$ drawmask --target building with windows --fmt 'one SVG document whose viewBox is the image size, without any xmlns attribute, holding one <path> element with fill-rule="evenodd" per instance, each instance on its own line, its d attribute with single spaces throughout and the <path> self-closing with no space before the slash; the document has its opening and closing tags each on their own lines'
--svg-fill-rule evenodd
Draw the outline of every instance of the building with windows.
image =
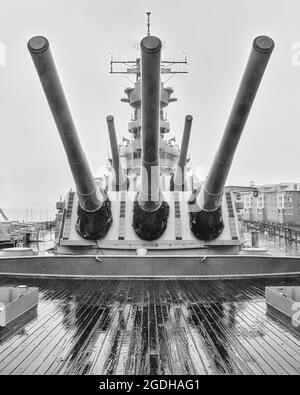
<svg viewBox="0 0 300 395">
<path fill-rule="evenodd" d="M 274 223 L 300 226 L 300 183 L 282 183 L 278 184 L 257 186 L 258 193 L 255 194 L 250 191 L 242 192 L 241 197 L 244 207 L 242 213 L 243 220 L 268 223 Z"/>
</svg>

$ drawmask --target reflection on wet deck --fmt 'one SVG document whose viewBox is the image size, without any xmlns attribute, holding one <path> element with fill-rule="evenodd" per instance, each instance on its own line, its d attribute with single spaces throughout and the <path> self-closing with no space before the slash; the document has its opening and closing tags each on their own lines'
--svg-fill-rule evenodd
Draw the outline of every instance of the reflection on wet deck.
<svg viewBox="0 0 300 395">
<path fill-rule="evenodd" d="M 264 286 L 269 285 L 299 285 L 300 279 L 283 280 L 224 282 L 180 281 L 87 281 L 19 280 L 1 278 L 0 286 L 23 283 L 40 288 L 40 302 L 38 308 L 23 316 L 5 328 L 0 328 L 0 374 L 279 374 L 300 374 L 300 336 L 286 327 L 276 318 L 266 315 L 266 307 L 264 299 Z"/>
</svg>

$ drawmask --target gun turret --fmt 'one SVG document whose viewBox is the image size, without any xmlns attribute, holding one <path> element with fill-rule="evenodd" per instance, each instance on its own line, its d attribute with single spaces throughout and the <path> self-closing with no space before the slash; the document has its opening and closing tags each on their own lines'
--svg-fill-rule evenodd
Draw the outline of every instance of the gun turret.
<svg viewBox="0 0 300 395">
<path fill-rule="evenodd" d="M 192 209 L 190 213 L 190 220 L 191 228 L 196 237 L 205 240 L 211 240 L 217 238 L 221 233 L 224 227 L 222 218 L 221 203 L 225 184 L 235 152 L 255 97 L 262 78 L 272 52 L 274 47 L 274 43 L 272 39 L 266 36 L 259 36 L 254 40 L 252 49 L 238 92 L 218 150 L 205 182 L 196 198 L 196 204 Z"/>
<path fill-rule="evenodd" d="M 112 153 L 112 166 L 114 174 L 113 175 L 113 180 L 114 186 L 117 191 L 123 189 L 127 190 L 128 183 L 127 178 L 125 175 L 124 169 L 122 167 L 120 161 L 118 145 L 116 133 L 115 129 L 114 118 L 111 114 L 106 118 L 108 127 L 111 147 Z"/>
<path fill-rule="evenodd" d="M 193 118 L 191 115 L 187 115 L 185 118 L 184 130 L 181 145 L 180 154 L 175 172 L 174 176 L 171 179 L 171 183 L 170 187 L 171 191 L 175 190 L 184 191 L 185 187 L 185 182 L 186 168 L 188 149 L 191 129 Z"/>
<path fill-rule="evenodd" d="M 161 85 L 160 81 L 161 67 L 161 41 L 156 37 L 149 35 L 142 40 L 141 45 L 141 88 L 142 92 L 141 97 L 142 125 L 142 153 L 141 186 L 134 205 L 133 228 L 140 238 L 147 240 L 153 240 L 158 238 L 162 235 L 166 228 L 169 211 L 169 207 L 167 203 L 163 201 L 160 189 L 159 148 L 160 140 L 160 93 Z"/>
<path fill-rule="evenodd" d="M 84 238 L 91 240 L 102 238 L 107 232 L 112 222 L 112 217 L 110 207 L 110 203 L 105 193 L 99 190 L 94 180 L 86 158 L 81 146 L 79 139 L 65 96 L 54 62 L 49 45 L 48 39 L 38 36 L 29 40 L 28 47 L 53 116 L 63 144 L 75 182 L 79 201 L 78 210 L 78 219 L 76 227 L 77 232 Z"/>
</svg>

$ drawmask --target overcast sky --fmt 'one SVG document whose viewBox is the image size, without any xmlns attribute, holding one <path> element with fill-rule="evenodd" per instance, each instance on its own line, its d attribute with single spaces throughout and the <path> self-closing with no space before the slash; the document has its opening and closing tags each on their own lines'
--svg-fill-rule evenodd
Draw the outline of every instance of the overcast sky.
<svg viewBox="0 0 300 395">
<path fill-rule="evenodd" d="M 180 142 L 185 114 L 194 115 L 190 152 L 194 166 L 203 166 L 207 172 L 221 137 L 255 36 L 265 34 L 274 38 L 275 47 L 238 148 L 227 184 L 247 185 L 251 179 L 260 184 L 300 180 L 299 168 L 300 148 L 300 67 L 297 53 L 300 49 L 300 0 L 188 0 L 182 1 L 98 0 L 0 0 L 0 78 L 0 208 L 50 208 L 73 184 L 65 154 L 26 46 L 29 38 L 34 35 L 44 35 L 48 37 L 81 140 L 94 174 L 104 165 L 109 154 L 109 145 L 105 117 L 111 113 L 115 116 L 118 139 L 127 135 L 127 125 L 130 115 L 130 107 L 120 101 L 128 80 L 109 74 L 109 51 L 119 58 L 136 57 L 135 45 L 146 35 L 146 11 L 152 11 L 152 34 L 159 36 L 164 44 L 164 57 L 180 58 L 183 52 L 187 52 L 190 74 L 177 76 L 171 80 L 178 102 L 169 105 L 168 114 L 171 125 L 170 138 L 174 136 Z M 6 50 L 4 66 L 3 44 Z"/>
</svg>

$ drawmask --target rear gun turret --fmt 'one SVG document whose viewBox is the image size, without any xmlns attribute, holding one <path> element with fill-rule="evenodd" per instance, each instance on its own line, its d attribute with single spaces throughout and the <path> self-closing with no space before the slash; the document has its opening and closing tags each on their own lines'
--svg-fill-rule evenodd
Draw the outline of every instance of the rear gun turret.
<svg viewBox="0 0 300 395">
<path fill-rule="evenodd" d="M 110 207 L 110 203 L 105 193 L 100 191 L 94 180 L 86 158 L 81 146 L 79 139 L 65 96 L 54 62 L 50 49 L 48 39 L 38 36 L 31 39 L 28 43 L 28 47 L 39 77 L 64 147 L 75 182 L 79 201 L 78 212 L 78 219 L 76 227 L 77 232 L 83 237 L 87 239 L 94 240 L 104 237 L 108 230 L 112 222 L 112 217 Z"/>
<path fill-rule="evenodd" d="M 236 149 L 254 100 L 259 86 L 265 70 L 274 47 L 273 40 L 266 36 L 259 36 L 254 40 L 252 50 L 235 101 L 218 150 L 205 182 L 196 198 L 196 204 L 192 208 L 190 215 L 191 229 L 198 239 L 211 240 L 217 238 L 221 233 L 224 227 L 222 216 L 221 203 L 225 184 L 232 162 Z"/>
</svg>

